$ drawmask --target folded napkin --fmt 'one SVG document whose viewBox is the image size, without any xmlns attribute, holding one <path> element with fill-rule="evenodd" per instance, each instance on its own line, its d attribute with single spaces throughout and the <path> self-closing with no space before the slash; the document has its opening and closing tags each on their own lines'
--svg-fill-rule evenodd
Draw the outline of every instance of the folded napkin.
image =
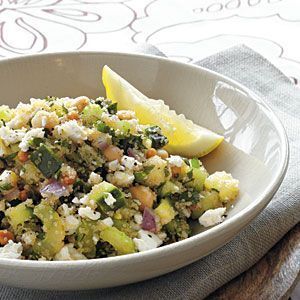
<svg viewBox="0 0 300 300">
<path fill-rule="evenodd" d="M 290 144 L 290 163 L 285 179 L 280 188 L 270 203 L 258 217 L 254 220 L 237 236 L 230 242 L 210 255 L 184 268 L 163 276 L 143 282 L 120 287 L 90 291 L 64 292 L 28 290 L 1 286 L 0 293 L 1 299 L 115 299 L 200 299 L 204 298 L 221 286 L 246 270 L 254 264 L 290 229 L 300 221 L 300 185 L 299 181 L 300 159 L 300 89 L 295 85 L 282 73 L 264 58 L 246 46 L 237 46 L 198 62 L 196 64 L 223 74 L 239 82 L 260 96 L 271 106 L 286 128 Z M 142 47 L 139 51 L 157 55 L 163 55 L 159 50 L 152 46 Z"/>
</svg>

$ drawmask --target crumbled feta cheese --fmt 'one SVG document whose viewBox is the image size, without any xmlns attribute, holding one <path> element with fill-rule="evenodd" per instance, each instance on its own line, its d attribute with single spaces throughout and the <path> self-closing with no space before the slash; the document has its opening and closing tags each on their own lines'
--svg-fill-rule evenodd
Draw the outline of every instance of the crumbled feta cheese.
<svg viewBox="0 0 300 300">
<path fill-rule="evenodd" d="M 140 230 L 138 233 L 138 237 L 140 238 L 134 238 L 133 240 L 137 248 L 140 252 L 157 248 L 159 246 L 162 244 L 162 240 L 160 240 L 158 236 L 151 232 L 143 230 Z"/>
<path fill-rule="evenodd" d="M 29 146 L 30 141 L 34 138 L 43 138 L 44 136 L 44 130 L 41 128 L 34 128 L 30 130 L 29 130 L 22 139 L 21 144 L 20 142 L 19 147 L 22 151 L 26 152 L 27 150 L 28 152 Z"/>
<path fill-rule="evenodd" d="M 21 238 L 24 243 L 29 246 L 35 245 L 34 244 L 36 240 L 36 233 L 32 231 L 28 231 L 24 233 L 23 233 Z"/>
<path fill-rule="evenodd" d="M 62 261 L 63 260 L 86 260 L 87 258 L 76 249 L 75 249 L 73 244 L 67 244 L 55 255 L 54 260 Z"/>
<path fill-rule="evenodd" d="M 138 213 L 134 215 L 134 221 L 138 224 L 140 225 L 141 223 L 142 225 L 143 217 L 141 214 Z"/>
<path fill-rule="evenodd" d="M 223 215 L 225 214 L 226 208 L 222 207 L 220 208 L 212 209 L 208 210 L 202 215 L 199 218 L 199 223 L 205 227 L 207 227 L 215 225 L 222 222 L 225 219 Z"/>
<path fill-rule="evenodd" d="M 132 173 L 126 172 L 117 171 L 113 174 L 108 174 L 107 176 L 107 180 L 113 184 L 120 187 L 127 187 L 132 184 L 134 180 L 134 176 Z"/>
<path fill-rule="evenodd" d="M 57 133 L 60 137 L 67 138 L 68 138 L 75 142 L 80 142 L 87 139 L 87 134 L 84 128 L 84 127 L 79 125 L 76 120 L 72 120 L 59 125 L 55 126 L 55 129 Z"/>
<path fill-rule="evenodd" d="M 9 240 L 7 244 L 3 247 L 0 248 L 0 258 L 4 258 L 17 259 L 21 258 L 21 256 L 23 249 L 22 245 L 19 241 L 19 243 L 15 243 L 11 240 Z"/>
<path fill-rule="evenodd" d="M 110 227 L 113 226 L 114 222 L 113 224 L 113 221 L 111 217 L 108 217 L 102 220 L 102 222 L 106 225 Z"/>
<path fill-rule="evenodd" d="M 1 126 L 3 127 L 0 127 L 0 137 L 5 145 L 8 146 L 11 144 L 16 144 L 14 143 L 20 142 L 25 135 L 25 131 L 23 130 L 14 130 L 9 128 L 5 126 Z"/>
<path fill-rule="evenodd" d="M 72 199 L 72 203 L 76 204 L 80 204 L 80 199 L 79 201 L 78 197 L 75 197 Z"/>
<path fill-rule="evenodd" d="M 167 157 L 168 162 L 172 165 L 177 167 L 181 167 L 182 166 L 184 162 L 182 158 L 180 156 L 176 155 L 171 155 L 168 159 Z"/>
<path fill-rule="evenodd" d="M 79 199 L 79 202 L 85 205 L 87 205 L 89 201 L 89 199 L 87 195 L 85 195 L 85 196 Z"/>
<path fill-rule="evenodd" d="M 65 203 L 64 203 L 59 207 L 58 207 L 57 211 L 59 212 L 61 216 L 66 216 L 64 217 L 68 216 L 73 213 L 73 209 L 68 207 L 69 206 Z"/>
<path fill-rule="evenodd" d="M 108 163 L 108 168 L 110 171 L 114 171 L 118 170 L 120 165 L 119 164 L 118 160 L 114 160 Z"/>
<path fill-rule="evenodd" d="M 95 185 L 101 182 L 102 182 L 103 179 L 102 178 L 100 175 L 94 172 L 91 172 L 90 177 L 89 175 L 88 183 L 92 185 Z"/>
<path fill-rule="evenodd" d="M 130 170 L 132 170 L 134 167 L 134 165 L 136 161 L 133 157 L 131 157 L 124 155 L 121 159 L 121 164 L 126 168 Z"/>
<path fill-rule="evenodd" d="M 106 204 L 110 206 L 111 207 L 113 207 L 113 205 L 117 200 L 113 197 L 111 193 L 105 193 L 106 197 L 104 200 Z"/>
<path fill-rule="evenodd" d="M 99 239 L 98 237 L 94 235 L 92 238 L 93 241 L 95 245 L 98 243 Z"/>
<path fill-rule="evenodd" d="M 76 217 L 72 215 L 67 215 L 63 220 L 65 230 L 68 235 L 75 233 L 78 227 L 80 222 L 79 221 Z"/>
<path fill-rule="evenodd" d="M 78 213 L 81 217 L 86 218 L 88 218 L 92 220 L 98 220 L 100 217 L 101 216 L 99 212 L 93 211 L 90 207 L 86 206 L 88 207 L 81 207 L 78 209 Z"/>
</svg>

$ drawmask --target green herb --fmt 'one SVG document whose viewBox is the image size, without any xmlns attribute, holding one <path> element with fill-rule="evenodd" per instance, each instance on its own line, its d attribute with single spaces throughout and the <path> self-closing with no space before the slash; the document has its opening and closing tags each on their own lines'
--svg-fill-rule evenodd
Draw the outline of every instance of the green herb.
<svg viewBox="0 0 300 300">
<path fill-rule="evenodd" d="M 162 148 L 164 146 L 168 143 L 168 138 L 161 133 L 161 128 L 158 126 L 149 126 L 145 131 L 146 136 L 152 141 L 152 147 L 156 149 Z"/>
<path fill-rule="evenodd" d="M 55 155 L 45 144 L 41 144 L 38 149 L 31 154 L 30 158 L 31 160 L 34 164 L 42 173 L 46 178 L 50 178 L 54 176 L 57 171 L 61 168 L 61 163 Z"/>
<path fill-rule="evenodd" d="M 97 130 L 103 133 L 109 133 L 110 131 L 110 127 L 105 124 L 104 122 L 100 121 L 98 121 L 96 125 Z"/>
<path fill-rule="evenodd" d="M 118 105 L 116 101 L 115 103 L 111 104 L 107 107 L 108 112 L 111 114 L 116 114 L 117 112 L 117 105 Z"/>
<path fill-rule="evenodd" d="M 192 168 L 200 168 L 200 163 L 198 159 L 199 158 L 194 158 L 190 160 L 190 161 Z"/>
<path fill-rule="evenodd" d="M 148 175 L 155 166 L 151 165 L 152 166 L 146 166 L 143 171 L 139 171 L 134 173 L 135 181 L 139 183 L 141 183 L 146 179 Z"/>
</svg>

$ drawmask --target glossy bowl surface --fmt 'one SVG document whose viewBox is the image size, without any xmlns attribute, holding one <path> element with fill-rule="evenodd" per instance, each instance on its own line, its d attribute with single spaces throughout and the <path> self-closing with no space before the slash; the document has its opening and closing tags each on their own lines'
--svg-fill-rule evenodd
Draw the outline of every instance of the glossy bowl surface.
<svg viewBox="0 0 300 300">
<path fill-rule="evenodd" d="M 115 257 L 84 261 L 53 262 L 0 259 L 0 283 L 29 288 L 67 290 L 87 289 L 109 287 L 140 281 L 170 272 L 193 262 L 222 246 L 230 240 L 266 206 L 278 188 L 284 176 L 288 160 L 288 145 L 286 135 L 281 123 L 266 104 L 244 87 L 223 76 L 199 67 L 152 56 L 102 52 L 80 52 L 37 55 L 0 61 L 0 94 L 1 104 L 16 105 L 19 101 L 26 102 L 32 97 L 39 98 L 49 95 L 62 96 L 75 96 L 86 95 L 90 97 L 104 96 L 104 89 L 101 83 L 101 72 L 103 65 L 107 64 L 148 96 L 155 99 L 163 99 L 179 113 L 183 113 L 195 122 L 225 136 L 226 141 L 216 150 L 202 160 L 209 171 L 224 170 L 231 173 L 236 178 L 240 180 L 241 193 L 236 204 L 231 210 L 225 222 L 207 230 L 202 230 L 199 225 L 194 227 L 194 235 L 186 240 L 145 252 Z"/>
</svg>

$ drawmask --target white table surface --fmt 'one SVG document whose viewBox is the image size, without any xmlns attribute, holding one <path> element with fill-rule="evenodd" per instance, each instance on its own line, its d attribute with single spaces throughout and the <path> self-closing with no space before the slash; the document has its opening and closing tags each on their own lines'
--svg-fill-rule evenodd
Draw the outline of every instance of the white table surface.
<svg viewBox="0 0 300 300">
<path fill-rule="evenodd" d="M 300 0 L 294 0 L 127 0 L 122 1 L 110 0 L 0 0 L 0 56 L 7 57 L 26 54 L 74 50 L 106 50 L 123 51 L 129 50 L 137 43 L 147 42 L 156 45 L 169 56 L 175 59 L 188 62 L 197 60 L 233 45 L 240 43 L 244 43 L 268 58 L 287 75 L 300 78 L 300 44 L 298 39 L 300 26 Z"/>
</svg>

